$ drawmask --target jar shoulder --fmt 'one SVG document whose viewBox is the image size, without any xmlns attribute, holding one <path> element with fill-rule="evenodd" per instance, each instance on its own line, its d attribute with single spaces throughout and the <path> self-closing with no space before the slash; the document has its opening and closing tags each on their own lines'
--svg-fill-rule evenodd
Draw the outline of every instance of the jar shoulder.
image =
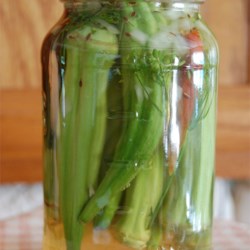
<svg viewBox="0 0 250 250">
<path fill-rule="evenodd" d="M 219 62 L 219 48 L 218 43 L 214 34 L 206 23 L 202 19 L 198 21 L 197 22 L 197 27 L 199 30 L 202 37 L 203 42 L 204 46 L 204 51 L 210 60 L 209 61 L 213 64 L 218 64 Z"/>
<path fill-rule="evenodd" d="M 48 55 L 48 52 L 56 49 L 58 45 L 65 43 L 65 38 L 74 31 L 80 31 L 88 26 L 92 29 L 105 29 L 111 32 L 115 32 L 118 42 L 123 33 L 135 42 L 133 43 L 118 43 L 121 48 L 125 47 L 129 50 L 134 43 L 136 47 L 140 46 L 163 51 L 175 52 L 178 57 L 183 58 L 184 55 L 196 52 L 203 53 L 210 64 L 218 65 L 219 52 L 217 42 L 213 34 L 204 21 L 200 18 L 198 14 L 190 14 L 185 12 L 167 11 L 163 9 L 157 9 L 157 15 L 153 12 L 155 19 L 159 21 L 155 26 L 153 34 L 145 34 L 144 30 L 145 26 L 139 24 L 145 22 L 138 16 L 130 14 L 129 19 L 136 19 L 138 25 L 136 26 L 123 16 L 121 9 L 115 8 L 112 11 L 108 8 L 103 8 L 102 11 L 96 11 L 96 13 L 86 11 L 68 14 L 64 14 L 54 27 L 50 31 L 45 38 L 42 47 L 42 59 L 44 55 Z M 131 23 L 129 27 L 129 33 L 127 30 L 123 31 L 123 25 L 127 23 Z M 89 35 L 84 33 L 87 39 Z"/>
<path fill-rule="evenodd" d="M 56 46 L 60 41 L 59 41 L 63 34 L 66 34 L 65 29 L 69 24 L 70 22 L 65 12 L 64 12 L 60 19 L 56 22 L 48 32 L 43 40 L 41 48 L 41 57 L 42 63 L 43 63 L 45 59 L 49 54 L 52 50 L 54 50 Z"/>
</svg>

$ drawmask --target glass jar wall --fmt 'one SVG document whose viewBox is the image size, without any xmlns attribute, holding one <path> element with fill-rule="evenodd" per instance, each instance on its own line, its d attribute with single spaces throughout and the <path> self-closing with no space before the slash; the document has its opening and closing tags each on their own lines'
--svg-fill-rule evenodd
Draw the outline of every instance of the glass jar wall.
<svg viewBox="0 0 250 250">
<path fill-rule="evenodd" d="M 45 218 L 43 250 L 84 250 L 167 249 L 172 250 L 211 249 L 212 203 L 214 165 L 218 51 L 215 39 L 201 18 L 199 11 L 199 1 L 179 1 L 169 0 L 161 2 L 139 0 L 101 1 L 64 1 L 65 11 L 61 19 L 49 33 L 44 41 L 42 51 L 44 118 L 44 196 Z"/>
</svg>

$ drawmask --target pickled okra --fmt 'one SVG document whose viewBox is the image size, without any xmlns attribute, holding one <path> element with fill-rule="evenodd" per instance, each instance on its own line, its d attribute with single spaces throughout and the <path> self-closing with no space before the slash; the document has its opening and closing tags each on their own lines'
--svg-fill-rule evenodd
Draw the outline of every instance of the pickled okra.
<svg viewBox="0 0 250 250">
<path fill-rule="evenodd" d="M 81 214 L 80 218 L 83 222 L 87 222 L 93 219 L 97 212 L 109 203 L 110 199 L 124 189 L 127 185 L 137 174 L 150 158 L 158 145 L 162 132 L 164 112 L 164 97 L 162 93 L 164 90 L 164 82 L 162 78 L 156 79 L 160 69 L 153 55 L 153 51 L 145 45 L 142 49 L 133 50 L 127 55 L 122 56 L 124 59 L 122 73 L 123 71 L 125 89 L 124 92 L 124 103 L 127 103 L 126 107 L 131 114 L 136 117 L 127 122 L 117 148 L 114 161 L 103 180 L 101 182 L 94 195 L 88 203 Z M 133 8 L 129 6 L 124 9 L 124 18 L 129 16 L 135 11 L 147 11 L 147 15 L 148 19 L 142 16 L 143 27 L 137 27 L 144 31 L 147 35 L 153 35 L 157 30 L 157 24 L 152 14 L 150 17 L 150 11 L 149 6 L 145 3 L 141 3 L 138 8 Z M 131 39 L 126 39 L 126 34 L 130 33 L 132 29 L 136 28 L 137 23 L 135 18 L 131 17 L 123 26 L 124 32 L 121 36 L 121 40 L 128 45 L 121 45 L 121 54 L 125 46 L 131 46 L 132 48 L 137 44 Z M 137 91 L 146 92 L 145 89 L 150 89 L 151 94 L 147 99 L 139 100 L 137 98 L 135 86 L 137 87 Z M 136 60 L 136 64 L 132 63 Z"/>
<path fill-rule="evenodd" d="M 67 240 L 67 249 L 79 249 L 83 233 L 83 226 L 78 219 L 79 213 L 82 207 L 88 200 L 90 189 L 95 186 L 98 176 L 101 154 L 104 141 L 106 106 L 106 92 L 109 70 L 117 54 L 117 40 L 115 35 L 103 29 L 95 29 L 93 33 L 93 27 L 85 27 L 84 29 L 76 30 L 69 35 L 65 46 L 67 61 L 63 88 L 65 88 L 65 95 L 61 102 L 60 124 L 58 153 L 58 157 L 61 161 L 59 170 L 60 176 L 60 203 L 62 220 L 64 225 L 65 236 Z M 95 56 L 98 52 L 102 57 Z M 87 74 L 84 69 L 88 69 Z M 88 39 L 91 35 L 91 40 Z M 97 66 L 100 69 L 96 70 Z"/>
<path fill-rule="evenodd" d="M 213 187 L 213 174 L 215 137 L 217 48 L 213 38 L 207 43 L 209 32 L 191 5 L 185 10 L 173 1 L 157 4 L 151 1 L 138 0 L 132 1 L 89 2 L 85 5 L 86 10 L 79 7 L 84 1 L 77 0 L 71 3 L 63 23 L 52 32 L 55 42 L 48 39 L 46 47 L 55 50 L 55 57 L 52 52 L 44 59 L 45 124 L 44 165 L 45 179 L 44 184 L 46 211 L 46 218 L 49 222 L 47 230 L 51 230 L 51 242 L 58 242 L 43 250 L 61 249 L 72 250 L 80 250 L 90 247 L 89 242 L 93 241 L 93 248 L 109 249 L 152 249 L 207 249 L 211 244 L 211 198 Z M 103 245 L 97 239 L 97 235 L 109 235 L 110 245 Z M 58 77 L 49 77 L 49 71 L 55 71 Z"/>
</svg>

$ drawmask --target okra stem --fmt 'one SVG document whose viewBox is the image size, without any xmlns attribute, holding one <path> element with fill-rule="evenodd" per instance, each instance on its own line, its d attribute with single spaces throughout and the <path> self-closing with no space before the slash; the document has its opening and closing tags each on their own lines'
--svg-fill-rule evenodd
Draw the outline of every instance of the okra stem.
<svg viewBox="0 0 250 250">
<path fill-rule="evenodd" d="M 163 181 L 164 177 L 163 170 L 164 172 L 163 156 L 161 152 L 157 149 L 152 159 L 144 167 L 132 182 L 131 186 L 126 190 L 126 195 L 125 206 L 129 209 L 121 217 L 120 221 L 118 223 L 118 229 L 121 239 L 127 244 L 137 248 L 141 248 L 146 247 L 147 243 L 151 236 L 151 230 L 148 226 L 152 213 L 156 206 L 162 192 Z M 153 191 L 154 195 L 151 195 Z"/>
</svg>

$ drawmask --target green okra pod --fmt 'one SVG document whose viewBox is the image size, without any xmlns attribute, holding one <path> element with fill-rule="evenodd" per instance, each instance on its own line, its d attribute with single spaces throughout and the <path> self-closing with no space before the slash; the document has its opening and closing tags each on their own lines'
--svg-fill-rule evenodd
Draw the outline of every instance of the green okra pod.
<svg viewBox="0 0 250 250">
<path fill-rule="evenodd" d="M 63 83 L 61 87 L 62 91 L 60 103 L 60 125 L 58 133 L 57 148 L 57 154 L 59 169 L 59 189 L 61 213 L 62 221 L 64 225 L 64 229 L 67 247 L 68 250 L 77 250 L 80 248 L 82 233 L 83 235 L 83 227 L 76 222 L 74 218 L 76 211 L 74 211 L 75 205 L 80 198 L 72 196 L 75 191 L 76 186 L 71 180 L 76 180 L 77 176 L 74 176 L 74 169 L 76 169 L 74 147 L 76 137 L 75 133 L 76 127 L 77 105 L 79 96 L 78 91 L 80 79 L 80 58 L 77 41 L 73 41 L 68 39 L 65 44 L 66 56 L 67 57 L 66 64 L 66 68 Z M 82 197 L 85 197 L 82 193 L 85 189 L 83 186 L 81 193 Z M 78 170 L 78 177 L 80 175 Z"/>
<path fill-rule="evenodd" d="M 123 77 L 125 92 L 124 99 L 128 110 L 126 114 L 128 117 L 128 121 L 125 125 L 122 136 L 118 145 L 113 163 L 107 172 L 104 178 L 101 182 L 96 192 L 83 209 L 80 218 L 83 222 L 88 222 L 104 207 L 109 203 L 113 196 L 117 194 L 125 188 L 130 183 L 140 170 L 145 165 L 152 155 L 158 144 L 162 133 L 164 114 L 164 97 L 162 94 L 164 91 L 164 84 L 163 79 L 158 77 L 160 70 L 155 60 L 151 50 L 146 45 L 139 49 L 136 47 L 136 43 L 130 36 L 131 32 L 136 28 L 137 21 L 131 13 L 136 10 L 139 18 L 141 19 L 141 24 L 137 22 L 140 27 L 146 34 L 151 35 L 157 31 L 157 26 L 153 16 L 148 9 L 148 18 L 139 14 L 148 8 L 147 4 L 140 2 L 134 9 L 130 6 L 125 9 L 125 15 L 130 15 L 131 20 L 125 19 L 123 26 L 123 33 L 121 37 L 120 49 L 127 53 L 126 46 L 126 40 L 132 48 L 127 55 L 122 58 L 124 67 L 123 72 Z"/>
<path fill-rule="evenodd" d="M 121 200 L 122 192 L 120 192 L 114 196 L 110 201 L 108 205 L 105 207 L 101 213 L 97 215 L 94 221 L 94 224 L 96 228 L 101 229 L 107 229 L 110 225 L 119 207 L 120 201 Z"/>
<path fill-rule="evenodd" d="M 109 71 L 113 63 L 117 53 L 117 41 L 115 35 L 104 29 L 99 29 L 91 27 L 86 27 L 83 29 L 72 32 L 67 38 L 72 42 L 67 44 L 67 57 L 66 70 L 64 82 L 65 88 L 71 88 L 64 92 L 69 93 L 62 102 L 66 109 L 62 106 L 62 116 L 66 117 L 61 121 L 61 133 L 59 143 L 61 157 L 60 186 L 62 217 L 67 245 L 67 250 L 79 250 L 83 233 L 83 226 L 78 219 L 79 214 L 83 205 L 88 199 L 90 190 L 95 184 L 98 173 L 98 168 L 100 161 L 102 147 L 105 128 L 106 110 L 106 97 L 105 95 Z M 97 133 L 100 141 L 96 142 Z M 78 67 L 79 73 L 75 73 Z M 68 112 L 66 115 L 63 112 Z"/>
</svg>

